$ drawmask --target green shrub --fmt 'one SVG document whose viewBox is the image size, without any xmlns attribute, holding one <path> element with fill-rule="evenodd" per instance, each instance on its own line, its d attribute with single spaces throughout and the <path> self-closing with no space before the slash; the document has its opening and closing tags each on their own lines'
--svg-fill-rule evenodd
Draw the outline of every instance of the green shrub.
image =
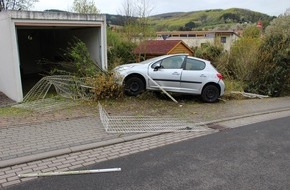
<svg viewBox="0 0 290 190">
<path fill-rule="evenodd" d="M 86 76 L 94 76 L 97 72 L 101 70 L 97 63 L 96 63 L 92 60 L 89 52 L 87 48 L 85 43 L 80 40 L 76 38 L 75 39 L 73 42 L 74 43 L 69 43 L 69 46 L 66 51 L 65 56 L 67 60 L 75 66 L 75 73 L 74 71 L 75 76 L 85 77 Z"/>
<path fill-rule="evenodd" d="M 290 16 L 281 16 L 273 21 L 266 30 L 264 38 L 257 55 L 258 57 L 258 63 L 251 73 L 251 79 L 248 84 L 247 89 L 252 92 L 274 96 L 289 95 L 290 89 L 290 32 L 289 34 L 290 26 Z"/>
<path fill-rule="evenodd" d="M 64 50 L 63 49 L 64 53 L 61 56 L 62 61 L 55 63 L 52 67 L 52 69 L 50 65 L 51 70 L 49 71 L 50 75 L 58 74 L 62 74 L 71 75 L 78 77 L 90 77 L 94 76 L 97 72 L 102 71 L 98 64 L 94 62 L 91 58 L 90 54 L 86 46 L 86 44 L 79 39 L 75 37 L 73 41 L 68 43 L 68 47 Z M 52 63 L 46 60 L 42 60 L 41 64 L 46 64 L 48 65 Z"/>
<path fill-rule="evenodd" d="M 221 44 L 206 44 L 201 47 L 196 49 L 195 52 L 195 56 L 201 58 L 208 60 L 212 62 L 215 62 L 220 55 L 221 55 L 223 51 L 223 46 L 222 48 Z"/>
<path fill-rule="evenodd" d="M 116 82 L 116 78 L 112 72 L 105 72 L 103 73 L 99 73 L 93 78 L 87 78 L 87 79 L 86 83 L 90 86 L 92 86 L 91 92 L 93 93 L 93 100 L 98 101 L 98 100 L 107 99 L 113 99 L 122 98 L 123 96 L 123 88 L 122 86 L 117 84 Z"/>
<path fill-rule="evenodd" d="M 217 68 L 224 76 L 227 80 L 234 81 L 238 81 L 241 85 L 240 91 L 243 91 L 249 81 L 251 81 L 251 74 L 254 68 L 256 68 L 258 57 L 259 48 L 261 43 L 260 32 L 259 28 L 250 26 L 243 31 L 245 35 L 234 42 L 229 52 L 224 52 L 218 59 L 218 64 Z"/>
<path fill-rule="evenodd" d="M 107 30 L 107 34 L 108 58 L 108 63 L 109 69 L 111 69 L 118 65 L 127 63 L 131 62 L 135 60 L 135 56 L 132 52 L 132 51 L 135 47 L 135 44 L 129 41 L 128 41 L 124 38 L 123 38 L 121 34 L 115 31 L 113 31 L 110 29 Z"/>
</svg>

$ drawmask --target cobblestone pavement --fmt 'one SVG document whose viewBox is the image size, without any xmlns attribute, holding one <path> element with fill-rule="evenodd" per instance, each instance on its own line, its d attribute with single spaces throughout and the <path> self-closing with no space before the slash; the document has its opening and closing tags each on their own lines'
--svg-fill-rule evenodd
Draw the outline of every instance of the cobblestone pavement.
<svg viewBox="0 0 290 190">
<path fill-rule="evenodd" d="M 284 98 L 274 104 L 270 105 L 264 105 L 266 109 L 262 109 L 262 106 L 258 107 L 256 112 L 252 106 L 250 111 L 241 115 L 237 114 L 234 116 L 229 113 L 230 117 L 208 122 L 208 127 L 220 126 L 220 128 L 205 132 L 190 132 L 174 133 L 152 134 L 139 134 L 135 135 L 129 134 L 124 135 L 116 134 L 107 134 L 101 126 L 99 119 L 95 117 L 88 117 L 71 119 L 62 121 L 12 127 L 0 128 L 0 189 L 4 189 L 7 187 L 36 178 L 19 178 L 18 174 L 55 171 L 65 171 L 72 170 L 99 162 L 139 152 L 192 138 L 215 133 L 222 130 L 277 118 L 290 116 L 290 103 L 289 98 Z M 234 109 L 239 110 L 239 106 Z M 269 106 L 271 110 L 267 111 Z"/>
<path fill-rule="evenodd" d="M 110 134 L 106 133 L 104 129 L 99 122 L 99 119 L 95 117 L 87 117 L 85 118 L 81 118 L 58 122 L 53 122 L 13 127 L 1 128 L 0 133 L 0 137 L 1 141 L 0 146 L 0 165 L 6 160 L 27 156 L 40 153 L 73 147 L 86 144 L 99 142 L 120 137 L 120 134 Z"/>
</svg>

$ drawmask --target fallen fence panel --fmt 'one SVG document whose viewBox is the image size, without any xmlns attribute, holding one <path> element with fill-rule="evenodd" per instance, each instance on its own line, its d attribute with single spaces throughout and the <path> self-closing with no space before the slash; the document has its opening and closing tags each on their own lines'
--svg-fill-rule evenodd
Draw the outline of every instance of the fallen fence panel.
<svg viewBox="0 0 290 190">
<path fill-rule="evenodd" d="M 169 117 L 164 117 L 142 116 L 113 116 L 109 115 L 99 102 L 99 105 L 98 103 L 100 118 L 103 125 L 107 133 L 135 133 L 154 132 L 152 133 L 159 132 L 176 132 L 193 131 L 200 132 L 214 130 L 209 128 L 205 125 L 201 123 L 195 123 L 187 122 L 186 120 L 182 120 L 177 118 Z"/>
<path fill-rule="evenodd" d="M 69 175 L 89 174 L 100 173 L 105 173 L 110 172 L 121 171 L 121 168 L 111 168 L 107 169 L 101 169 L 89 170 L 71 171 L 48 172 L 44 173 L 34 173 L 20 174 L 17 176 L 23 178 L 26 177 L 37 177 L 52 176 Z"/>
</svg>

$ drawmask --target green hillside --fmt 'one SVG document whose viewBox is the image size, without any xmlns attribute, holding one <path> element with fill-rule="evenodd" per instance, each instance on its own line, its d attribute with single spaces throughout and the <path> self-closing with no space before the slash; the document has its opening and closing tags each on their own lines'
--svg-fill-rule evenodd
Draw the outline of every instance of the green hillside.
<svg viewBox="0 0 290 190">
<path fill-rule="evenodd" d="M 152 16 L 150 18 L 150 24 L 158 31 L 170 30 L 168 31 L 176 30 L 200 30 L 223 29 L 227 29 L 243 27 L 243 25 L 251 23 L 255 23 L 259 20 L 262 20 L 264 26 L 268 25 L 269 23 L 274 17 L 261 13 L 245 9 L 231 8 L 233 9 L 228 9 L 224 10 L 220 9 L 207 10 L 190 12 L 182 12 L 168 13 Z"/>
</svg>

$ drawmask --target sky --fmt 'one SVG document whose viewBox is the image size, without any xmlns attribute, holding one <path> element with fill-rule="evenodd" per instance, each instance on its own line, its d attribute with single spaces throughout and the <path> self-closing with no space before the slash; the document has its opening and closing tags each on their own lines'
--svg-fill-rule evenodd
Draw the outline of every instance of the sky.
<svg viewBox="0 0 290 190">
<path fill-rule="evenodd" d="M 191 0 L 148 0 L 152 5 L 153 9 L 150 15 L 154 15 L 163 13 L 174 12 L 185 12 L 202 10 L 215 9 L 241 8 L 259 12 L 267 14 L 271 16 L 278 16 L 281 14 L 285 13 L 286 9 L 290 7 L 290 0 L 201 0 L 197 1 Z M 73 4 L 73 0 L 39 0 L 39 2 L 35 3 L 32 10 L 41 11 L 49 9 L 57 9 L 61 10 L 70 11 Z M 116 14 L 122 14 L 122 4 L 127 0 L 94 0 L 96 6 L 100 11 L 101 13 Z M 133 2 L 139 0 L 132 0 Z"/>
</svg>

